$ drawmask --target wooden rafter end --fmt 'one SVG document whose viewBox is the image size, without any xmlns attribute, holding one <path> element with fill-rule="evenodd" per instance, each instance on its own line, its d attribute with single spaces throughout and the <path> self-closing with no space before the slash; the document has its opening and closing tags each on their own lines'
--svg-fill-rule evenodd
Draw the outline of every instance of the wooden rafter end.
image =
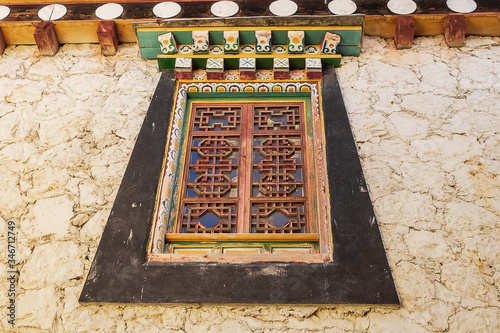
<svg viewBox="0 0 500 333">
<path fill-rule="evenodd" d="M 54 24 L 49 21 L 44 21 L 37 24 L 36 28 L 33 35 L 37 46 L 41 56 L 53 56 L 58 52 L 59 48 L 59 42 L 54 28 Z"/>
</svg>

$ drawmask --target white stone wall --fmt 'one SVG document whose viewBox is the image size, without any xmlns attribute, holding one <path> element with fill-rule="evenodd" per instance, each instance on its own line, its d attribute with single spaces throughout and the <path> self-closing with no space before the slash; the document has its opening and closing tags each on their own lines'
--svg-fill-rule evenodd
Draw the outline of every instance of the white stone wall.
<svg viewBox="0 0 500 333">
<path fill-rule="evenodd" d="M 190 306 L 81 304 L 77 301 L 136 138 L 159 76 L 155 62 L 141 60 L 136 45 L 121 45 L 117 56 L 102 57 L 98 45 L 65 45 L 55 57 L 38 57 L 35 46 L 8 47 L 0 62 L 0 249 L 3 273 L 7 259 L 6 220 L 13 218 L 19 222 L 17 248 L 20 276 L 18 286 L 16 330 L 20 332 L 280 332 L 328 331 L 409 332 L 500 332 L 500 147 L 500 38 L 468 37 L 463 48 L 449 49 L 441 37 L 417 38 L 412 50 L 396 51 L 391 40 L 366 36 L 360 58 L 344 58 L 339 74 L 342 89 L 392 271 L 402 304 L 400 309 L 364 306 Z M 7 280 L 0 280 L 1 332 L 12 328 L 6 323 Z"/>
</svg>

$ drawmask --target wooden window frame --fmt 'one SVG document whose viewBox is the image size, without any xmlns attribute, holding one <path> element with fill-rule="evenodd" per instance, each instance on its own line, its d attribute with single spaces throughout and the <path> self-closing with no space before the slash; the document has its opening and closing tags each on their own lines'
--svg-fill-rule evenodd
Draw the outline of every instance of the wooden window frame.
<svg viewBox="0 0 500 333">
<path fill-rule="evenodd" d="M 323 71 L 319 95 L 325 117 L 322 121 L 325 133 L 325 143 L 331 219 L 324 222 L 332 225 L 334 262 L 322 263 L 267 262 L 237 263 L 171 262 L 157 263 L 148 261 L 146 248 L 149 238 L 159 177 L 161 173 L 171 110 L 176 90 L 175 73 L 165 71 L 161 77 L 139 135 L 80 297 L 80 302 L 157 303 L 191 303 L 286 304 L 373 304 L 399 306 L 399 301 L 366 185 L 334 68 L 328 68 Z"/>
<path fill-rule="evenodd" d="M 170 172 L 169 164 L 164 161 L 164 171 L 159 185 L 154 222 L 148 248 L 148 260 L 155 262 L 218 262 L 239 263 L 262 262 L 291 262 L 320 263 L 333 262 L 330 223 L 319 223 L 320 216 L 329 219 L 329 205 L 327 194 L 325 158 L 322 143 L 324 142 L 321 121 L 321 112 L 318 101 L 311 102 L 311 92 L 297 94 L 271 94 L 272 96 L 247 97 L 242 96 L 236 101 L 231 101 L 228 97 L 208 98 L 187 98 L 183 119 L 186 123 L 183 127 L 183 133 L 179 151 L 184 152 L 189 151 L 191 143 L 191 129 L 195 108 L 222 106 L 242 106 L 242 112 L 247 112 L 247 118 L 251 111 L 245 108 L 261 107 L 266 105 L 274 107 L 292 106 L 297 108 L 301 119 L 301 129 L 293 132 L 301 135 L 303 160 L 303 177 L 304 183 L 303 194 L 307 217 L 310 221 L 310 229 L 307 233 L 287 234 L 226 233 L 222 234 L 192 234 L 180 233 L 179 222 L 183 210 L 188 158 L 185 154 L 181 154 L 176 168 L 183 177 L 176 182 L 169 183 L 164 180 Z M 177 202 L 177 223 L 171 225 L 167 222 L 165 244 L 159 249 L 154 249 L 159 237 L 163 239 L 163 232 L 160 237 L 154 234 L 161 230 L 157 226 L 164 222 L 165 216 L 174 221 L 172 214 L 159 214 L 160 206 L 166 201 Z M 267 132 L 249 130 L 241 126 L 236 133 L 249 138 L 240 138 L 245 144 L 243 148 L 253 152 L 253 137 Z M 244 195 L 249 189 L 240 187 L 237 200 L 240 211 L 250 214 L 252 195 L 248 193 Z M 245 174 L 243 180 L 247 186 L 252 186 L 248 178 L 253 168 L 252 161 L 248 160 L 243 170 Z M 229 247 L 239 247 L 241 251 L 224 252 Z M 171 195 L 166 195 L 165 182 L 171 189 Z M 259 246 L 264 249 L 255 254 L 255 246 Z M 241 118 L 241 123 L 248 123 L 248 119 Z M 165 158 L 171 155 L 165 153 Z M 200 133 L 195 131 L 195 136 Z M 173 135 L 169 135 L 170 141 Z"/>
</svg>

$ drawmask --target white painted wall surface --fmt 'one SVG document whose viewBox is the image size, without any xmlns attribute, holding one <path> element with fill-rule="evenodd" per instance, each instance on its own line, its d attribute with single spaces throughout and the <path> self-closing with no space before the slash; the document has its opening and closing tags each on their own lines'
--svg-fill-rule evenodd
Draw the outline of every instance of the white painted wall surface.
<svg viewBox="0 0 500 333">
<path fill-rule="evenodd" d="M 402 306 L 398 309 L 364 306 L 240 306 L 88 305 L 77 301 L 159 75 L 155 62 L 140 59 L 136 45 L 121 45 L 117 56 L 102 57 L 98 45 L 64 45 L 56 56 L 40 58 L 34 46 L 8 47 L 0 60 L 0 247 L 3 272 L 7 269 L 7 219 L 19 221 L 17 249 L 19 271 L 16 329 L 20 332 L 302 332 L 316 331 L 348 332 L 500 332 L 500 38 L 468 37 L 463 48 L 449 49 L 442 37 L 416 38 L 413 49 L 398 51 L 390 40 L 366 36 L 360 58 L 344 58 L 338 73 L 351 123 Z M 0 279 L 0 306 L 6 310 L 8 280 Z M 2 309 L 0 331 L 10 330 Z"/>
</svg>

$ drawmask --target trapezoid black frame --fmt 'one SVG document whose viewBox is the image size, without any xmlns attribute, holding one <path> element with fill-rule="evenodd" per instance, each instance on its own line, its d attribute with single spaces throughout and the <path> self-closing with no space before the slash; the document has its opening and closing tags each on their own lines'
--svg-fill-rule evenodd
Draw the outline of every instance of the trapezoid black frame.
<svg viewBox="0 0 500 333">
<path fill-rule="evenodd" d="M 162 165 L 169 128 L 169 121 L 176 94 L 175 73 L 166 71 L 162 74 L 145 118 L 94 259 L 80 297 L 80 302 L 159 303 L 205 303 L 270 304 L 363 304 L 400 305 L 365 181 L 334 67 L 323 70 L 321 96 L 325 127 L 327 172 L 329 181 L 334 251 L 334 262 L 321 264 L 272 262 L 254 263 L 155 263 L 146 261 L 146 248 L 151 229 L 158 183 L 162 170 Z"/>
</svg>

